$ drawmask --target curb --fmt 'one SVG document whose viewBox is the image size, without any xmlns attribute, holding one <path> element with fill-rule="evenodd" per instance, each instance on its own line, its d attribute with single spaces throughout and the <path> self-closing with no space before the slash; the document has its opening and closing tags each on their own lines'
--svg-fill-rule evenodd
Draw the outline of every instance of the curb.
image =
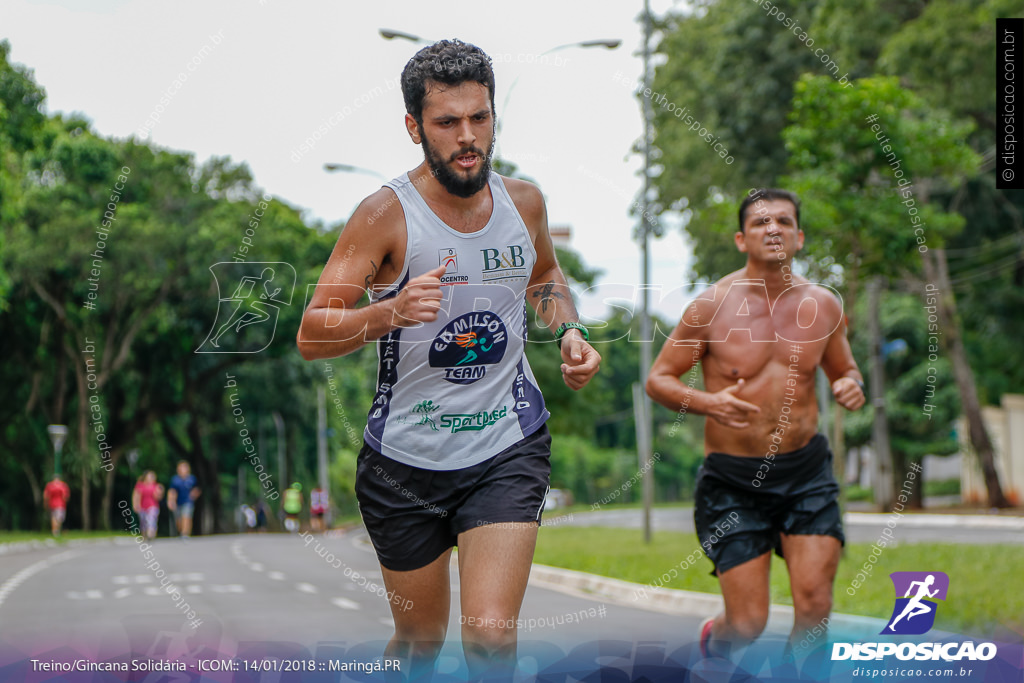
<svg viewBox="0 0 1024 683">
<path fill-rule="evenodd" d="M 578 571 L 536 564 L 531 569 L 530 584 L 565 594 L 592 600 L 603 600 L 617 605 L 678 616 L 693 617 L 707 617 L 722 611 L 724 604 L 721 595 L 676 589 L 658 588 Z M 869 639 L 876 636 L 886 624 L 884 619 L 838 613 L 830 615 L 830 629 L 839 630 L 847 637 L 863 636 Z M 785 605 L 771 605 L 766 632 L 788 634 L 791 629 L 794 615 L 793 607 Z"/>
<path fill-rule="evenodd" d="M 0 544 L 0 556 L 46 549 L 69 549 L 83 546 L 99 544 L 118 544 L 122 537 L 113 535 L 108 537 L 94 538 L 72 539 L 59 543 L 53 538 L 25 541 L 17 541 Z"/>
<path fill-rule="evenodd" d="M 957 527 L 977 529 L 1010 529 L 1024 530 L 1024 517 L 1008 516 L 999 516 L 914 513 L 909 514 L 903 513 L 899 521 L 899 525 L 923 528 L 950 528 Z M 892 512 L 875 513 L 855 512 L 846 512 L 844 516 L 844 522 L 852 524 L 872 524 L 883 523 L 882 519 L 892 516 Z"/>
</svg>

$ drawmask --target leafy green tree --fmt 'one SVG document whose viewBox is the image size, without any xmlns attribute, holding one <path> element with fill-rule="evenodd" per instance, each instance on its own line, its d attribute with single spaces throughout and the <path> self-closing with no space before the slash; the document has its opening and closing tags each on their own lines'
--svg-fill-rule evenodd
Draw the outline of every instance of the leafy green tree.
<svg viewBox="0 0 1024 683">
<path fill-rule="evenodd" d="M 994 456 L 982 422 L 970 366 L 963 349 L 951 294 L 943 288 L 942 248 L 950 236 L 963 227 L 964 217 L 927 202 L 932 187 L 956 187 L 978 167 L 980 160 L 965 142 L 974 122 L 953 120 L 944 112 L 927 107 L 921 98 L 901 88 L 895 78 L 878 77 L 858 80 L 853 88 L 840 88 L 828 78 L 804 76 L 798 84 L 792 114 L 793 125 L 784 131 L 794 172 L 786 181 L 826 220 L 820 231 L 830 253 L 846 254 L 842 265 L 849 286 L 868 276 L 888 279 L 899 276 L 916 279 L 921 292 L 926 282 L 939 289 L 937 306 L 943 345 L 949 353 L 975 447 L 979 455 L 993 506 L 1006 504 L 994 468 Z M 892 483 L 897 489 L 901 484 L 897 477 Z M 876 409 L 877 420 L 885 417 Z"/>
<path fill-rule="evenodd" d="M 929 360 L 928 321 L 922 316 L 921 299 L 909 293 L 891 291 L 883 298 L 879 317 L 884 340 L 893 350 L 886 354 L 884 364 L 886 380 L 885 394 L 894 472 L 906 473 L 912 463 L 920 464 L 925 455 L 945 455 L 957 452 L 959 446 L 953 432 L 955 422 L 960 413 L 960 403 L 949 360 L 939 355 L 934 362 Z M 868 445 L 872 438 L 872 413 L 863 409 L 849 414 L 844 423 L 848 447 Z M 851 331 L 850 343 L 856 356 L 868 357 L 873 342 L 865 325 L 855 325 Z M 867 298 L 862 298 L 856 305 L 851 317 L 861 321 L 869 315 Z M 910 482 L 913 492 L 911 506 L 922 507 L 920 477 Z"/>
</svg>

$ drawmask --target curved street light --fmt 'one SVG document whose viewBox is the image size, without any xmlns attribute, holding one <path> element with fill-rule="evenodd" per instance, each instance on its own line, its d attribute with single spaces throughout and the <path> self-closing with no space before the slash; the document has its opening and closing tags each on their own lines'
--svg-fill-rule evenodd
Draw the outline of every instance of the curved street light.
<svg viewBox="0 0 1024 683">
<path fill-rule="evenodd" d="M 570 48 L 587 48 L 602 47 L 606 49 L 613 50 L 619 47 L 623 41 L 616 39 L 595 39 L 559 45 L 539 54 L 537 58 L 545 56 L 554 52 Z M 377 31 L 382 38 L 389 40 L 396 39 L 403 39 L 414 43 L 428 45 L 434 42 L 416 35 L 400 31 L 382 28 Z M 513 81 L 503 101 L 502 112 L 506 111 L 512 92 L 519 81 L 519 75 Z M 500 132 L 501 125 L 499 120 L 498 128 Z"/>
<path fill-rule="evenodd" d="M 419 36 L 399 31 L 381 28 L 378 31 L 382 38 L 387 39 L 385 40 L 399 39 L 407 40 L 411 42 L 425 44 L 431 44 L 435 41 L 430 41 Z"/>
<path fill-rule="evenodd" d="M 386 181 L 388 178 L 382 174 L 374 170 L 348 164 L 338 163 L 324 163 L 324 170 L 328 172 L 342 172 L 368 174 L 382 179 Z"/>
<path fill-rule="evenodd" d="M 538 58 L 555 52 L 574 47 L 583 48 L 603 47 L 610 50 L 614 50 L 620 46 L 622 41 L 617 39 L 599 39 L 570 43 L 557 46 L 539 54 Z M 507 111 L 508 105 L 511 95 L 521 76 L 520 73 L 513 81 L 503 101 L 502 108 L 502 116 Z M 499 132 L 501 128 L 501 120 L 499 120 L 498 128 Z"/>
</svg>

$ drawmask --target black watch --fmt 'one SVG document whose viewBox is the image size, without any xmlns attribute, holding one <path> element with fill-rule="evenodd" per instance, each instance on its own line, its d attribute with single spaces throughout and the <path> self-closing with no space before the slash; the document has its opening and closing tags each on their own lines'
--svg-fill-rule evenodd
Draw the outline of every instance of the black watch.
<svg viewBox="0 0 1024 683">
<path fill-rule="evenodd" d="M 562 337 L 571 329 L 576 329 L 580 331 L 585 341 L 589 341 L 589 332 L 585 326 L 577 322 L 563 322 L 557 329 L 555 333 L 555 337 L 559 348 L 561 348 Z"/>
</svg>

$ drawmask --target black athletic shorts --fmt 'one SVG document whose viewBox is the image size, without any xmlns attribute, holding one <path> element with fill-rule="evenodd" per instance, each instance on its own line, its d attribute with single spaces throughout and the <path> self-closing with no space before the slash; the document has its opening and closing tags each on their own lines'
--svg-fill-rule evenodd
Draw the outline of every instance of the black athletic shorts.
<svg viewBox="0 0 1024 683">
<path fill-rule="evenodd" d="M 833 458 L 825 436 L 817 433 L 806 446 L 793 452 L 778 454 L 771 461 L 761 457 L 742 457 L 720 453 L 709 453 L 698 472 L 694 516 L 697 534 L 703 549 L 721 573 L 772 550 L 782 557 L 780 533 L 791 535 L 830 535 L 845 543 L 838 500 L 839 488 L 832 471 Z"/>
<path fill-rule="evenodd" d="M 364 443 L 358 456 L 355 489 L 363 521 L 382 566 L 393 571 L 408 571 L 422 568 L 436 559 L 446 550 L 456 545 L 459 534 L 477 527 L 495 523 L 539 522 L 549 486 L 551 437 L 545 424 L 540 429 L 491 458 L 471 467 L 456 470 L 438 471 L 413 467 L 388 458 Z"/>
</svg>

